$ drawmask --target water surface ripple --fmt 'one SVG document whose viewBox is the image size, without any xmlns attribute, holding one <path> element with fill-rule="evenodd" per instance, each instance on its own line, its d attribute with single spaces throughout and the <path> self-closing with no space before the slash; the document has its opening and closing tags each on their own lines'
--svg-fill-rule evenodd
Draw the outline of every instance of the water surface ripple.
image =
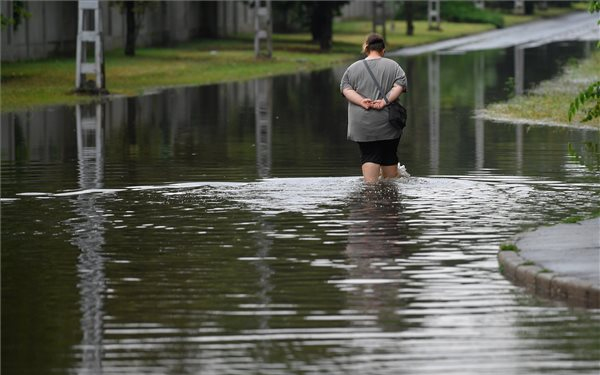
<svg viewBox="0 0 600 375">
<path fill-rule="evenodd" d="M 346 141 L 346 105 L 337 88 L 345 67 L 252 81 L 175 89 L 136 98 L 119 98 L 97 106 L 50 108 L 2 115 L 2 317 L 2 374 L 318 374 L 597 375 L 600 370 L 600 311 L 572 309 L 533 297 L 504 279 L 496 259 L 499 246 L 524 230 L 561 222 L 565 217 L 590 215 L 600 204 L 598 167 L 587 146 L 598 141 L 598 132 L 524 125 L 494 124 L 472 118 L 473 111 L 492 101 L 504 99 L 511 78 L 516 93 L 558 73 L 564 61 L 590 53 L 591 45 L 561 43 L 535 48 L 399 58 L 410 79 L 411 90 L 404 98 L 410 120 L 400 143 L 399 157 L 414 177 L 369 186 L 361 183 L 356 145 Z"/>
<path fill-rule="evenodd" d="M 366 187 L 357 177 L 315 178 L 274 178 L 245 183 L 197 182 L 51 193 L 24 194 L 4 207 L 5 213 L 31 200 L 57 201 L 56 206 L 69 207 L 79 215 L 62 221 L 57 227 L 82 251 L 78 265 L 83 340 L 73 347 L 73 354 L 84 369 L 101 368 L 103 373 L 248 373 L 431 374 L 435 373 L 478 374 L 594 373 L 597 369 L 598 314 L 581 314 L 531 298 L 505 280 L 499 272 L 496 257 L 499 245 L 524 228 L 552 220 L 552 211 L 565 212 L 574 206 L 591 211 L 598 205 L 597 192 L 546 179 L 478 174 L 469 176 L 417 177 Z M 539 210 L 540 204 L 553 210 Z"/>
</svg>

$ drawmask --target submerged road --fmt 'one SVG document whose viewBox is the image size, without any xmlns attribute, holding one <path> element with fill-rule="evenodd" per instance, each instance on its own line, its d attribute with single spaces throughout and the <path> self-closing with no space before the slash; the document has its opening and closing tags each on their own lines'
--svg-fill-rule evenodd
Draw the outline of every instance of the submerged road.
<svg viewBox="0 0 600 375">
<path fill-rule="evenodd" d="M 529 48 L 553 42 L 569 40 L 600 40 L 600 28 L 597 23 L 599 18 L 598 14 L 591 14 L 587 12 L 577 12 L 560 17 L 546 20 L 541 20 L 528 23 L 469 36 L 448 40 L 426 45 L 406 48 L 387 53 L 388 56 L 411 56 L 430 52 L 453 53 L 460 53 L 469 51 L 505 48 L 519 45 L 525 48 Z"/>
</svg>

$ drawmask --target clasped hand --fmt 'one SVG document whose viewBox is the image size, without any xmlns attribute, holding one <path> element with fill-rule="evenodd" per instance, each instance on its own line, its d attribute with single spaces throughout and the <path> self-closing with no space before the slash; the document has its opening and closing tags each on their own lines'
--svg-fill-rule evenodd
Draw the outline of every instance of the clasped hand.
<svg viewBox="0 0 600 375">
<path fill-rule="evenodd" d="M 386 103 L 384 99 L 373 100 L 371 99 L 365 98 L 361 100 L 361 105 L 365 110 L 374 109 L 379 110 L 383 109 L 386 105 Z"/>
</svg>

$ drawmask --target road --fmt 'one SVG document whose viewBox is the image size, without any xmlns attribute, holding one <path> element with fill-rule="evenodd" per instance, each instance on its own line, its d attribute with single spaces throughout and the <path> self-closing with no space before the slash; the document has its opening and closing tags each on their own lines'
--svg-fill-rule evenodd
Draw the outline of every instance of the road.
<svg viewBox="0 0 600 375">
<path fill-rule="evenodd" d="M 571 40 L 600 40 L 600 28 L 597 23 L 599 18 L 598 14 L 591 14 L 587 12 L 576 12 L 561 17 L 537 21 L 459 38 L 448 40 L 426 45 L 406 48 L 387 53 L 388 56 L 409 56 L 432 52 L 447 53 L 459 53 L 477 50 L 495 49 L 511 47 L 519 45 L 524 48 L 529 48 L 553 42 Z"/>
</svg>

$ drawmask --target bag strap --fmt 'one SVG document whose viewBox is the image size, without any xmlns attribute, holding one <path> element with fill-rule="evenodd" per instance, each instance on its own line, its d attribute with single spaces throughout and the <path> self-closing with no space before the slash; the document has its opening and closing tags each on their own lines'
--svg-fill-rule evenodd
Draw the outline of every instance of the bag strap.
<svg viewBox="0 0 600 375">
<path fill-rule="evenodd" d="M 364 59 L 362 60 L 365 65 L 365 66 L 371 77 L 375 83 L 379 91 L 386 103 L 387 104 L 389 104 L 389 101 L 383 91 L 381 86 L 379 82 L 374 75 L 367 62 L 366 59 Z"/>
</svg>

